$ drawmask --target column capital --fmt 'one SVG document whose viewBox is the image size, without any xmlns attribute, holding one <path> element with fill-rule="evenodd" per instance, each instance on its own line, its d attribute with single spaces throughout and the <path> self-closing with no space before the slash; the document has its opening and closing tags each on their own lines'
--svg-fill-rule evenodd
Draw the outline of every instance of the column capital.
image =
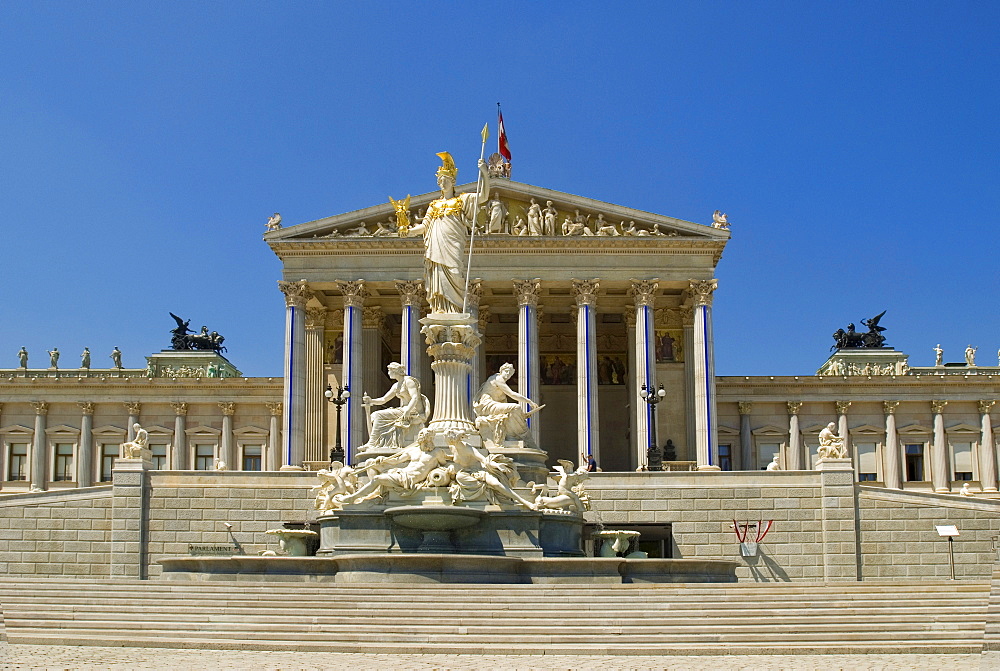
<svg viewBox="0 0 1000 671">
<path fill-rule="evenodd" d="M 376 329 L 381 331 L 385 323 L 385 314 L 381 307 L 377 306 L 370 306 L 362 308 L 362 328 L 367 329 Z"/>
<path fill-rule="evenodd" d="M 95 402 L 77 402 L 80 407 L 83 415 L 93 415 L 95 408 Z"/>
<path fill-rule="evenodd" d="M 979 400 L 978 403 L 979 410 L 981 414 L 988 414 L 993 406 L 997 402 L 994 400 Z"/>
<path fill-rule="evenodd" d="M 296 282 L 288 281 L 278 281 L 279 290 L 285 295 L 286 307 L 304 307 L 306 303 L 313 295 L 307 281 L 303 279 Z"/>
<path fill-rule="evenodd" d="M 513 280 L 514 292 L 519 307 L 524 306 L 528 306 L 537 307 L 540 291 L 540 278 L 528 280 Z"/>
<path fill-rule="evenodd" d="M 36 415 L 47 415 L 49 407 L 49 403 L 42 401 L 34 401 L 30 403 L 35 411 Z"/>
<path fill-rule="evenodd" d="M 233 416 L 235 413 L 235 402 L 220 402 L 218 404 L 224 416 Z"/>
<path fill-rule="evenodd" d="M 305 308 L 305 328 L 310 329 L 321 329 L 325 328 L 327 309 L 325 306 L 309 306 Z"/>
<path fill-rule="evenodd" d="M 188 411 L 188 404 L 185 402 L 171 402 L 170 404 L 172 408 L 177 416 L 186 416 Z"/>
<path fill-rule="evenodd" d="M 711 306 L 713 299 L 713 294 L 718 285 L 718 279 L 702 280 L 695 280 L 693 279 L 689 281 L 689 292 L 695 307 L 702 306 Z"/>
<path fill-rule="evenodd" d="M 753 407 L 753 403 L 749 401 L 738 401 L 738 411 L 739 415 L 751 415 Z"/>
<path fill-rule="evenodd" d="M 575 278 L 572 282 L 572 295 L 575 297 L 577 306 L 587 305 L 592 306 L 596 305 L 597 293 L 601 284 L 598 279 L 588 280 L 576 280 Z"/>
<path fill-rule="evenodd" d="M 848 400 L 839 400 L 835 401 L 836 409 L 838 414 L 842 415 L 846 414 L 848 409 L 851 405 L 852 402 Z"/>
<path fill-rule="evenodd" d="M 128 414 L 136 416 L 140 414 L 141 410 L 141 403 L 137 401 L 124 401 L 123 404 Z"/>
<path fill-rule="evenodd" d="M 490 322 L 492 315 L 491 309 L 489 305 L 480 305 L 478 309 L 478 328 L 481 333 L 485 333 L 487 324 Z"/>
<path fill-rule="evenodd" d="M 364 301 L 370 295 L 365 286 L 365 282 L 362 278 L 358 280 L 352 281 L 337 280 L 336 284 L 343 294 L 344 307 L 363 307 Z"/>
<path fill-rule="evenodd" d="M 655 294 L 658 288 L 658 282 L 655 280 L 635 280 L 633 279 L 628 290 L 628 295 L 632 297 L 636 307 L 654 307 L 655 298 Z"/>
<path fill-rule="evenodd" d="M 884 413 L 887 415 L 893 415 L 898 407 L 901 401 L 883 401 Z"/>
<path fill-rule="evenodd" d="M 628 328 L 635 328 L 636 324 L 636 309 L 634 305 L 626 305 L 625 307 L 624 316 L 627 329 Z"/>
<path fill-rule="evenodd" d="M 789 415 L 797 415 L 800 411 L 803 404 L 803 401 L 787 401 L 786 404 L 788 411 Z"/>
<path fill-rule="evenodd" d="M 282 402 L 266 401 L 265 404 L 271 416 L 276 417 L 280 417 L 282 414 Z"/>
<path fill-rule="evenodd" d="M 941 414 L 949 401 L 943 400 L 931 400 L 931 405 L 932 411 L 936 414 Z"/>
<path fill-rule="evenodd" d="M 407 307 L 407 306 L 421 308 L 425 299 L 425 292 L 422 280 L 399 280 L 395 282 L 396 288 L 400 295 L 400 299 L 402 306 Z M 470 284 L 470 289 L 469 291 L 470 299 L 473 294 L 473 285 L 480 287 L 481 280 L 473 280 Z M 478 296 L 476 301 L 478 304 Z"/>
</svg>

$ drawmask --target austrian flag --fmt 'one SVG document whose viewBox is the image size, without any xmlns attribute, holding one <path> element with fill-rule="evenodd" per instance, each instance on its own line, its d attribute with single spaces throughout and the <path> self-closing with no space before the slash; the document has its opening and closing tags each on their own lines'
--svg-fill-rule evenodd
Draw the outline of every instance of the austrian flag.
<svg viewBox="0 0 1000 671">
<path fill-rule="evenodd" d="M 503 116 L 498 102 L 498 125 L 499 129 L 498 144 L 498 151 L 509 163 L 511 160 L 511 154 L 508 143 L 504 125 Z"/>
</svg>

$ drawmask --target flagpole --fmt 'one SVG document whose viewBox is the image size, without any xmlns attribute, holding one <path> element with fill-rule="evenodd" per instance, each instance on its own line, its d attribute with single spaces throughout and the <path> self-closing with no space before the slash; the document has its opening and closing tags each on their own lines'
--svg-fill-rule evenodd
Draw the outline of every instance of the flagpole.
<svg viewBox="0 0 1000 671">
<path fill-rule="evenodd" d="M 482 172 L 481 167 L 477 164 L 477 184 L 475 198 L 475 207 L 473 212 L 466 274 L 465 289 L 463 295 L 463 300 L 462 313 L 466 313 L 468 291 L 471 269 L 471 260 L 479 209 L 481 185 L 482 181 Z M 485 145 L 489 135 L 487 122 L 481 131 L 482 143 L 481 147 L 480 164 L 482 163 L 485 153 Z"/>
</svg>

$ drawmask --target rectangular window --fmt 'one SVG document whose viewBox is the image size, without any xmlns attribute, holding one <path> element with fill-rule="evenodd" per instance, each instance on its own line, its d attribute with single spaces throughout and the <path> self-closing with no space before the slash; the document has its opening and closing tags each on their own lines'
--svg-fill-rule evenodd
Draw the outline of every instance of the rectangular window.
<svg viewBox="0 0 1000 671">
<path fill-rule="evenodd" d="M 262 465 L 262 446 L 258 445 L 246 445 L 243 449 L 243 456 L 242 471 L 261 471 Z"/>
<path fill-rule="evenodd" d="M 855 443 L 857 453 L 858 465 L 858 480 L 862 482 L 877 481 L 877 476 L 876 443 Z"/>
<path fill-rule="evenodd" d="M 925 480 L 924 473 L 924 444 L 906 444 L 904 448 L 906 468 L 906 482 L 921 482 Z"/>
<path fill-rule="evenodd" d="M 168 468 L 167 461 L 167 444 L 150 444 L 153 468 L 157 470 L 163 470 Z"/>
<path fill-rule="evenodd" d="M 214 445 L 208 444 L 197 444 L 195 447 L 195 457 L 194 470 L 213 470 L 215 466 L 214 461 Z"/>
<path fill-rule="evenodd" d="M 112 471 L 115 459 L 118 458 L 120 451 L 120 445 L 112 443 L 106 443 L 101 445 L 100 452 L 101 457 L 100 464 L 100 481 L 109 483 L 112 479 Z"/>
<path fill-rule="evenodd" d="M 954 459 L 954 481 L 968 481 L 973 479 L 973 444 L 970 442 L 951 442 Z"/>
<path fill-rule="evenodd" d="M 718 465 L 722 471 L 732 471 L 732 446 L 727 444 L 727 445 L 718 445 L 718 457 L 719 461 Z"/>
<path fill-rule="evenodd" d="M 28 465 L 28 443 L 12 443 L 10 447 L 8 464 L 9 462 L 8 480 L 13 481 L 23 481 L 27 480 Z"/>
<path fill-rule="evenodd" d="M 780 443 L 762 443 L 758 445 L 758 468 L 761 470 L 766 470 L 767 466 L 772 462 L 774 455 L 779 453 L 780 447 Z"/>
<path fill-rule="evenodd" d="M 74 480 L 73 465 L 73 460 L 74 444 L 59 443 L 54 446 L 54 481 L 70 481 Z"/>
</svg>

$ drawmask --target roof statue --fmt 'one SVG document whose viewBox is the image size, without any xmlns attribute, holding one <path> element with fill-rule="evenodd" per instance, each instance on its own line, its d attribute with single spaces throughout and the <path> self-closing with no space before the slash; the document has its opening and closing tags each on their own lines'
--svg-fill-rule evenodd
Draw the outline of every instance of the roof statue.
<svg viewBox="0 0 1000 671">
<path fill-rule="evenodd" d="M 195 333 L 189 329 L 190 320 L 184 320 L 171 312 L 171 317 L 177 322 L 177 327 L 171 330 L 171 347 L 175 350 L 208 350 L 220 353 L 225 352 L 226 348 L 222 344 L 225 338 L 215 331 L 209 332 L 206 326 L 202 326 L 201 333 Z"/>
<path fill-rule="evenodd" d="M 728 220 L 727 214 L 720 211 L 721 210 L 716 210 L 713 214 L 713 227 L 719 229 L 728 230 L 730 227 Z"/>
<path fill-rule="evenodd" d="M 881 333 L 887 329 L 880 326 L 879 322 L 886 312 L 886 310 L 872 318 L 862 320 L 862 325 L 868 327 L 868 332 L 856 332 L 854 323 L 848 324 L 847 330 L 839 329 L 832 335 L 836 344 L 830 349 L 857 349 L 866 348 L 871 349 L 888 347 L 885 344 L 885 338 Z"/>
</svg>

